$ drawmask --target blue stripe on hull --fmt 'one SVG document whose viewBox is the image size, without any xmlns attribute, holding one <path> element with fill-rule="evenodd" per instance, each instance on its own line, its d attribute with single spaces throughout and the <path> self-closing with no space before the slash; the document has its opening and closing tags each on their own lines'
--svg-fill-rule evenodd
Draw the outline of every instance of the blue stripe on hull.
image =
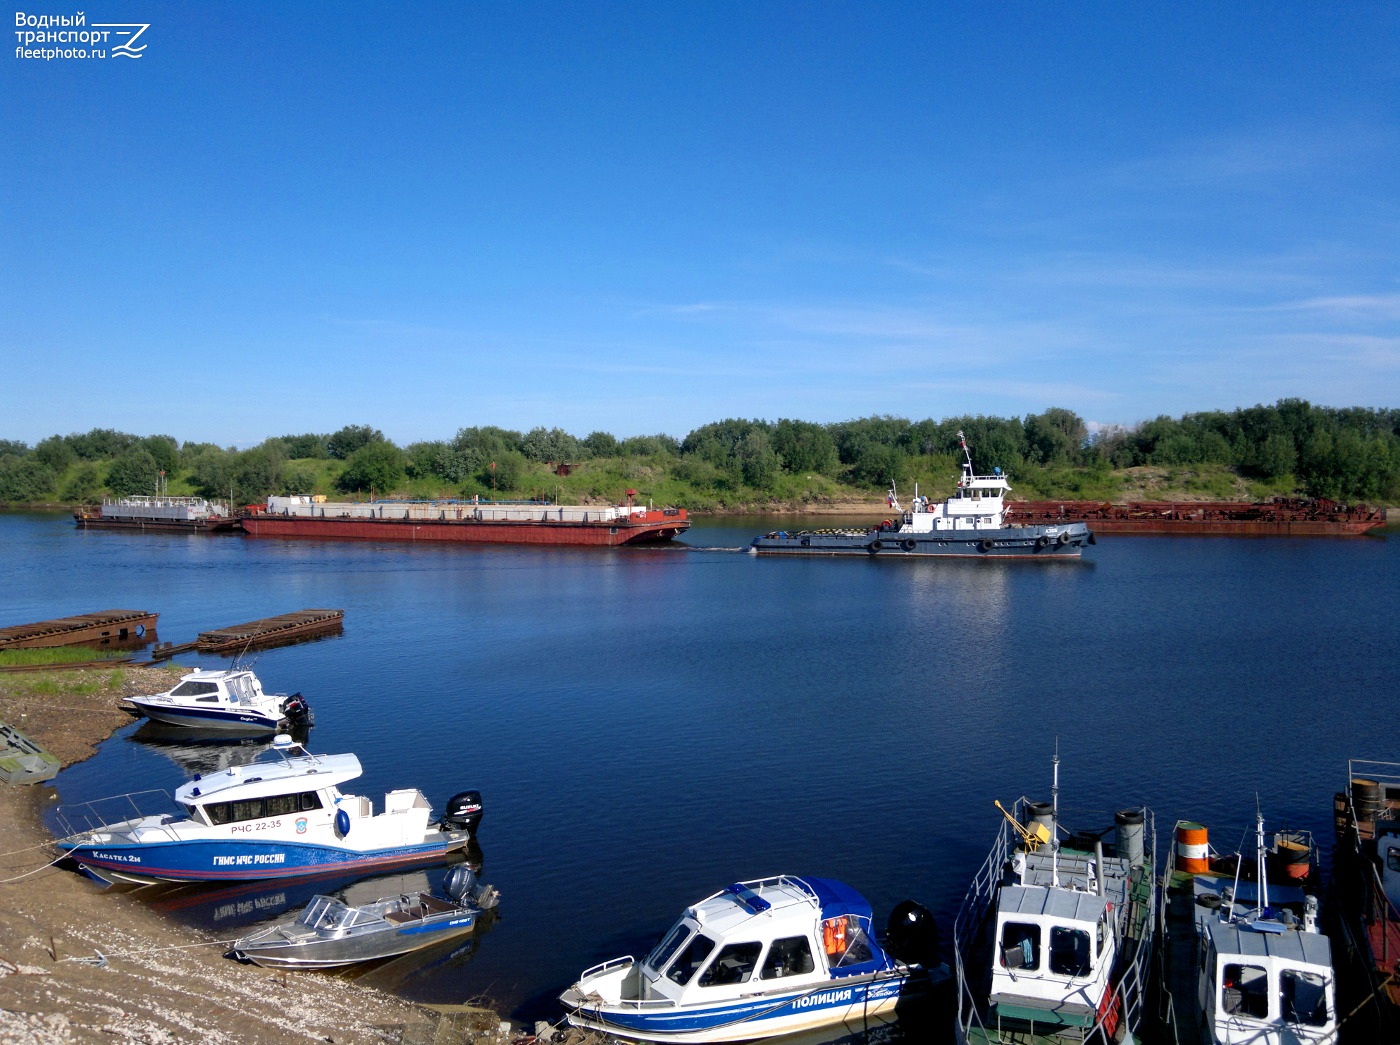
<svg viewBox="0 0 1400 1045">
<path fill-rule="evenodd" d="M 275 720 L 245 712 L 237 712 L 218 710 L 153 708 L 136 701 L 129 701 L 145 715 L 153 721 L 176 725 L 208 727 L 257 728 L 275 731 L 280 719 Z"/>
<path fill-rule="evenodd" d="M 634 1012 L 616 1010 L 582 1009 L 577 1014 L 588 1025 L 619 1033 L 662 1039 L 671 1038 L 682 1039 L 732 1027 L 736 1041 L 748 1037 L 775 1035 L 801 1029 L 842 1022 L 853 1010 L 871 1014 L 894 1005 L 908 979 L 904 975 L 857 983 L 835 980 L 799 993 L 787 993 L 698 1009 L 670 1009 L 663 1012 Z"/>
<path fill-rule="evenodd" d="M 362 852 L 336 849 L 328 847 L 275 842 L 261 843 L 218 841 L 191 841 L 137 845 L 77 845 L 68 852 L 79 863 L 112 872 L 178 881 L 250 880 L 301 876 L 339 870 L 357 870 L 435 857 L 447 853 L 446 842 L 440 842 Z"/>
</svg>

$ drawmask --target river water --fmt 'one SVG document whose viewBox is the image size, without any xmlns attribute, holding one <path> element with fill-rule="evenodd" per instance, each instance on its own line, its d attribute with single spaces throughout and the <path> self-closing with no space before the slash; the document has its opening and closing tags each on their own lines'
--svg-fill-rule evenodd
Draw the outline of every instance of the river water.
<svg viewBox="0 0 1400 1045">
<path fill-rule="evenodd" d="M 393 787 L 420 787 L 436 807 L 465 787 L 481 788 L 487 809 L 475 857 L 502 894 L 499 919 L 475 942 L 376 974 L 407 997 L 433 1003 L 485 999 L 519 1019 L 559 1018 L 555 997 L 585 967 L 622 953 L 642 954 L 685 906 L 737 879 L 806 872 L 848 880 L 873 902 L 878 923 L 906 896 L 930 906 L 945 931 L 999 824 L 992 799 L 1049 798 L 1052 756 L 1059 743 L 1061 807 L 1091 811 L 1107 827 L 1113 809 L 1145 803 L 1154 809 L 1160 862 L 1178 817 L 1206 822 L 1216 846 L 1232 850 L 1259 802 L 1269 827 L 1307 828 L 1329 841 L 1332 793 L 1344 785 L 1347 758 L 1400 759 L 1392 721 L 1400 682 L 1400 539 L 1102 538 L 1078 563 L 755 558 L 743 552 L 753 535 L 800 521 L 758 518 L 702 520 L 675 547 L 598 550 L 289 541 L 77 531 L 65 515 L 0 514 L 0 625 L 111 608 L 156 610 L 161 640 L 187 642 L 200 631 L 304 608 L 345 609 L 342 636 L 259 653 L 255 666 L 268 691 L 305 693 L 316 713 L 312 750 L 356 752 L 366 769 L 355 790 L 376 800 Z M 241 759 L 252 750 L 173 744 L 135 722 L 55 781 L 64 803 L 179 784 L 194 770 Z M 181 889 L 151 900 L 170 915 L 229 935 L 307 900 L 306 889 Z M 411 877 L 354 885 L 354 896 L 397 892 Z M 227 666 L 225 659 L 186 656 L 179 663 Z"/>
</svg>

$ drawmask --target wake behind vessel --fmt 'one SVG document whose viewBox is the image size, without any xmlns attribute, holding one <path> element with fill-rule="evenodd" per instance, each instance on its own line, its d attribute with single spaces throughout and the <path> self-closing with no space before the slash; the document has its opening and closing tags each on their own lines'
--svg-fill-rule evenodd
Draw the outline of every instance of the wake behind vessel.
<svg viewBox="0 0 1400 1045">
<path fill-rule="evenodd" d="M 269 496 L 266 506 L 249 512 L 241 519 L 244 532 L 256 537 L 309 538 L 592 546 L 615 546 L 668 541 L 691 527 L 685 508 L 656 509 L 632 504 L 636 491 L 629 490 L 627 505 L 599 506 L 567 506 L 541 502 L 425 501 L 327 502 L 304 496 Z"/>
<path fill-rule="evenodd" d="M 840 554 L 1014 558 L 1079 558 L 1085 545 L 1094 543 L 1094 536 L 1084 522 L 1042 525 L 1011 525 L 1006 522 L 1005 496 L 1011 491 L 1006 477 L 998 467 L 989 475 L 976 475 L 963 432 L 957 433 L 965 458 L 955 491 L 947 501 L 936 503 L 916 493 L 908 510 L 903 509 L 892 486 L 888 500 L 891 507 L 901 513 L 898 522 L 890 518 L 875 528 L 774 531 L 752 540 L 751 550 L 759 554 Z"/>
</svg>

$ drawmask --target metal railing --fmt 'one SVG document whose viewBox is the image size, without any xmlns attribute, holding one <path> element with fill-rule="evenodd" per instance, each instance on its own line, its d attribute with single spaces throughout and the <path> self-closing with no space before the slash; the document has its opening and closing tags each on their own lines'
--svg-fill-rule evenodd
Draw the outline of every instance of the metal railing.
<svg viewBox="0 0 1400 1045">
<path fill-rule="evenodd" d="M 60 840 L 68 840 L 101 832 L 109 832 L 116 828 L 152 817 L 171 817 L 181 813 L 169 791 L 162 788 L 96 799 L 89 802 L 60 806 L 54 813 L 55 823 L 63 833 Z M 143 825 L 149 827 L 162 827 L 164 823 Z M 167 831 L 173 841 L 176 837 L 175 833 Z"/>
</svg>

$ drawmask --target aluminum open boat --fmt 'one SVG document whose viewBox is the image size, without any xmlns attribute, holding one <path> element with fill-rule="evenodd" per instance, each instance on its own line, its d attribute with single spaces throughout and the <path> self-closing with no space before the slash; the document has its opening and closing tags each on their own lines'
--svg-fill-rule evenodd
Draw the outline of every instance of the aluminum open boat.
<svg viewBox="0 0 1400 1045">
<path fill-rule="evenodd" d="M 902 997 L 926 992 L 931 983 L 948 979 L 947 967 L 939 965 L 937 936 L 932 917 L 919 905 L 906 901 L 893 911 L 885 946 L 875 941 L 870 905 L 855 890 L 836 880 L 806 876 L 780 876 L 733 884 L 688 908 L 646 958 L 623 957 L 589 968 L 561 998 L 571 1024 L 631 1039 L 664 1042 L 737 1042 L 812 1029 L 891 1011 Z"/>
<path fill-rule="evenodd" d="M 494 887 L 477 882 L 471 869 L 461 863 L 450 870 L 443 884 L 443 897 L 424 892 L 384 897 L 367 904 L 352 906 L 332 896 L 319 895 L 294 919 L 274 924 L 235 941 L 233 955 L 265 967 L 309 969 L 328 968 L 405 954 L 474 931 L 481 914 L 497 905 L 500 895 Z"/>
<path fill-rule="evenodd" d="M 369 797 L 341 793 L 339 786 L 362 775 L 360 762 L 354 754 L 314 755 L 285 735 L 277 737 L 268 758 L 207 775 L 198 774 L 176 790 L 172 806 L 168 792 L 150 791 L 58 809 L 56 823 L 65 834 L 54 845 L 99 878 L 139 881 L 220 881 L 292 877 L 338 870 L 363 870 L 432 860 L 465 847 L 484 812 L 479 791 L 463 791 L 449 800 L 444 816 L 434 822 L 428 801 L 417 788 L 387 792 L 382 813 L 375 814 Z M 177 812 L 144 813 L 142 807 L 159 799 Z M 105 813 L 113 807 L 126 811 L 126 817 L 111 823 Z"/>
<path fill-rule="evenodd" d="M 178 684 L 166 691 L 152 695 L 128 697 L 127 702 L 134 714 L 144 715 L 153 721 L 172 725 L 249 732 L 274 733 L 286 726 L 306 727 L 312 723 L 311 709 L 300 693 L 287 695 L 265 693 L 259 679 L 251 670 L 234 668 L 226 670 L 196 670 L 182 676 Z"/>
</svg>

